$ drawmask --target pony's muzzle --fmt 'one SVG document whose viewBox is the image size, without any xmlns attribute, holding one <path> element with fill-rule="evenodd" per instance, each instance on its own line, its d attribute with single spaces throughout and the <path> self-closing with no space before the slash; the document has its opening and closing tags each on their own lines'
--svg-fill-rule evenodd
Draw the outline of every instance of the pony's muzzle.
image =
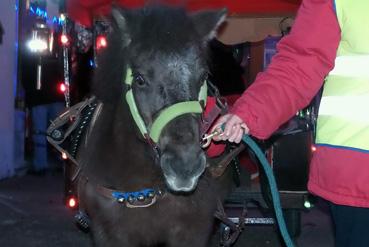
<svg viewBox="0 0 369 247">
<path fill-rule="evenodd" d="M 194 154 L 188 153 L 177 155 L 176 154 L 164 153 L 161 158 L 160 163 L 165 179 L 166 183 L 170 190 L 177 192 L 191 192 L 196 188 L 198 181 L 200 177 L 203 173 L 206 167 L 206 158 L 204 153 L 201 151 Z"/>
</svg>

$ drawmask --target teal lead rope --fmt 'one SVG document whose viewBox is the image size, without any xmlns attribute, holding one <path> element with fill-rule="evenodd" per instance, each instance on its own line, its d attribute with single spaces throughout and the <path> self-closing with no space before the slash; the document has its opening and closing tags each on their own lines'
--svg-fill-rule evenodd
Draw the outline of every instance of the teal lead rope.
<svg viewBox="0 0 369 247">
<path fill-rule="evenodd" d="M 272 197 L 273 205 L 278 225 L 283 239 L 287 247 L 294 247 L 293 241 L 292 241 L 287 229 L 286 226 L 283 215 L 279 196 L 279 192 L 277 186 L 272 169 L 261 149 L 249 135 L 245 134 L 242 138 L 242 141 L 250 147 L 254 152 L 256 156 L 260 162 L 266 175 L 269 184 Z M 210 135 L 206 135 L 202 140 L 207 142 L 202 146 L 204 147 L 208 146 L 210 141 L 214 135 L 218 135 L 224 131 L 224 123 L 221 127 L 222 132 L 216 130 L 212 133 Z"/>
<path fill-rule="evenodd" d="M 250 136 L 245 134 L 241 140 L 246 144 L 252 149 L 259 160 L 265 172 L 271 191 L 272 199 L 278 225 L 283 239 L 287 247 L 294 247 L 293 242 L 289 234 L 284 220 L 280 202 L 279 193 L 272 169 L 269 163 L 261 150 L 257 144 L 252 139 Z"/>
</svg>

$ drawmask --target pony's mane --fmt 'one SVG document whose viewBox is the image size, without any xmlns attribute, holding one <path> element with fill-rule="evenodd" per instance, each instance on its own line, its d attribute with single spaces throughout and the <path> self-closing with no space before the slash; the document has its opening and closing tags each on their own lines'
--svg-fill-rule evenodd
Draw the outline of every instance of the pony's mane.
<svg viewBox="0 0 369 247">
<path fill-rule="evenodd" d="M 108 46 L 98 54 L 97 59 L 97 67 L 94 72 L 91 90 L 92 94 L 97 96 L 98 98 L 106 103 L 115 103 L 115 99 L 121 95 L 123 88 L 123 79 L 125 68 L 125 61 L 124 52 L 123 48 L 121 44 L 120 31 L 116 25 L 117 24 L 111 23 L 112 27 L 111 31 L 108 36 Z"/>
<path fill-rule="evenodd" d="M 158 6 L 154 5 L 155 6 L 148 6 L 138 11 L 138 14 L 132 14 L 139 19 L 132 20 L 134 19 L 128 20 L 134 25 L 130 25 L 130 31 L 132 35 L 132 44 L 139 44 L 144 47 L 154 47 L 163 51 L 164 52 L 171 52 L 194 42 L 200 41 L 201 37 L 194 31 L 196 30 L 193 24 L 183 8 Z"/>
</svg>

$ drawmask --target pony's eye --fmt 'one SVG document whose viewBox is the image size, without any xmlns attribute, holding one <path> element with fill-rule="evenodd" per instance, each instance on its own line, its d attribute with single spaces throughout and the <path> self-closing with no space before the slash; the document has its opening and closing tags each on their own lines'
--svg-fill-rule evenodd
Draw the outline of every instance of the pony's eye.
<svg viewBox="0 0 369 247">
<path fill-rule="evenodd" d="M 146 83 L 145 79 L 139 74 L 135 74 L 133 77 L 134 83 L 138 85 L 139 86 L 144 86 Z"/>
</svg>

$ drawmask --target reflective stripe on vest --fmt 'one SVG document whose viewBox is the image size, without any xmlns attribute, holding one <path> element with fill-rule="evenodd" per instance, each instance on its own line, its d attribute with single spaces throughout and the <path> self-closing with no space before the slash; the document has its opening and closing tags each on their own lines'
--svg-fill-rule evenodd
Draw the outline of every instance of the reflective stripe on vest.
<svg viewBox="0 0 369 247">
<path fill-rule="evenodd" d="M 317 126 L 316 143 L 360 149 L 365 150 L 369 150 L 369 42 L 366 41 L 369 39 L 369 0 L 358 0 L 354 1 L 344 0 L 336 0 L 337 18 L 339 22 L 341 30 L 341 40 L 338 49 L 334 68 L 326 79 L 319 111 Z"/>
<path fill-rule="evenodd" d="M 319 109 L 319 116 L 338 117 L 336 118 L 346 119 L 352 122 L 356 122 L 360 124 L 369 124 L 369 114 L 364 114 L 368 112 L 369 102 L 369 94 L 364 96 L 326 96 L 322 97 L 321 102 L 321 106 Z"/>
<path fill-rule="evenodd" d="M 333 70 L 328 74 L 330 75 L 337 75 L 347 77 L 354 77 L 369 78 L 369 54 L 365 55 L 354 55 L 338 56 L 335 61 L 335 66 Z"/>
</svg>

